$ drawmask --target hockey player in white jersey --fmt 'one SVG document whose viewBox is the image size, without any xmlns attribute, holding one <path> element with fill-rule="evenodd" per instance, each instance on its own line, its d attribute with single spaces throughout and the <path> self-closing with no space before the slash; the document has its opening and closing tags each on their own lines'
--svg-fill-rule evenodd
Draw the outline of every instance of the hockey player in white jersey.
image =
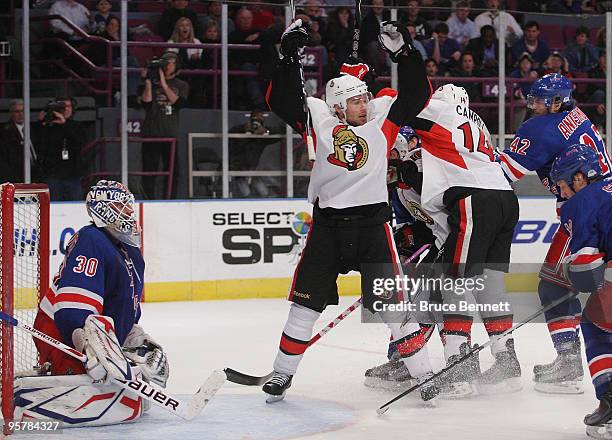
<svg viewBox="0 0 612 440">
<path fill-rule="evenodd" d="M 469 108 L 469 97 L 463 88 L 449 84 L 432 91 L 430 82 L 412 71 L 410 79 L 428 91 L 426 98 L 412 99 L 417 114 L 405 121 L 414 127 L 422 142 L 423 185 L 421 195 L 421 206 L 434 217 L 443 213 L 448 213 L 449 234 L 444 244 L 443 259 L 445 276 L 453 279 L 483 277 L 484 289 L 472 292 L 478 304 L 505 304 L 508 300 L 504 282 L 504 272 L 508 271 L 512 236 L 518 219 L 518 202 L 499 165 L 495 161 L 488 130 L 480 117 Z M 492 367 L 479 376 L 480 391 L 512 391 L 520 389 L 520 365 L 516 357 L 513 338 L 509 335 L 491 344 L 495 362 Z M 445 357 L 448 363 L 454 362 L 468 347 L 473 317 L 464 312 L 444 312 Z M 447 378 L 446 392 L 455 397 L 469 396 L 477 391 L 470 384 L 476 373 L 470 364 L 464 362 L 451 370 Z M 512 327 L 512 312 L 507 308 L 499 312 L 482 312 L 481 316 L 489 336 L 493 337 Z M 450 290 L 443 290 L 443 302 L 456 305 L 468 296 L 461 296 Z"/>
<path fill-rule="evenodd" d="M 315 140 L 316 158 L 309 185 L 309 201 L 314 204 L 312 226 L 300 261 L 296 269 L 289 293 L 289 299 L 292 303 L 274 364 L 275 375 L 263 386 L 269 402 L 282 399 L 291 382 L 310 340 L 315 322 L 327 305 L 339 303 L 336 281 L 339 274 L 354 270 L 361 271 L 364 306 L 373 311 L 374 298 L 372 290 L 374 278 L 392 278 L 401 273 L 400 263 L 392 238 L 386 181 L 387 159 L 403 121 L 410 116 L 412 98 L 426 92 L 401 79 L 400 94 L 388 89 L 381 90 L 372 100 L 366 83 L 350 74 L 329 80 L 326 86 L 326 99 L 306 98 Z M 272 110 L 301 133 L 305 132 L 305 118 L 299 71 L 299 55 L 308 38 L 300 20 L 296 20 L 283 34 L 280 48 L 281 58 L 267 92 L 267 102 Z M 420 328 L 416 322 L 404 323 L 405 313 L 386 312 L 380 312 L 398 343 L 399 351 L 411 374 L 418 379 L 429 377 L 432 373 Z M 385 23 L 381 28 L 380 41 L 397 65 L 402 79 L 423 64 L 419 53 L 412 48 L 410 35 L 394 23 Z M 439 391 L 434 384 L 420 389 L 423 400 L 432 399 Z M 402 292 L 391 292 L 393 297 L 383 300 L 396 302 Z"/>
</svg>

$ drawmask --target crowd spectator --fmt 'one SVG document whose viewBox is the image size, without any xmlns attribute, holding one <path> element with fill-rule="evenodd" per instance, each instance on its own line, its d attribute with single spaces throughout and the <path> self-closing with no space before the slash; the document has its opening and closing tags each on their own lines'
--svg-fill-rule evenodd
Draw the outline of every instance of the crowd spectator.
<svg viewBox="0 0 612 440">
<path fill-rule="evenodd" d="M 451 77 L 461 77 L 472 78 L 478 76 L 478 72 L 473 53 L 465 51 L 460 58 L 459 66 L 449 72 Z M 476 102 L 481 100 L 481 83 L 475 82 L 468 82 L 454 81 L 454 84 L 461 86 L 466 90 L 471 102 Z"/>
<path fill-rule="evenodd" d="M 428 21 L 431 22 L 445 21 L 449 16 L 449 12 L 452 6 L 451 0 L 420 0 L 421 16 Z"/>
<path fill-rule="evenodd" d="M 90 11 L 76 0 L 56 0 L 49 10 L 49 15 L 58 15 L 63 17 L 85 32 L 89 31 L 90 17 Z M 73 28 L 63 21 L 58 19 L 55 19 L 50 22 L 52 32 L 57 36 L 70 42 L 79 42 L 83 39 L 77 34 Z"/>
<path fill-rule="evenodd" d="M 407 3 L 407 9 L 400 11 L 399 20 L 407 25 L 415 25 L 417 39 L 424 40 L 431 38 L 432 29 L 431 25 L 424 18 L 420 16 L 420 11 L 419 2 L 416 0 L 409 0 Z"/>
<path fill-rule="evenodd" d="M 281 161 L 279 139 L 262 137 L 250 138 L 238 138 L 230 139 L 230 170 L 235 171 L 245 171 L 254 170 L 267 171 L 280 169 Z M 276 177 L 238 177 L 231 180 L 234 186 L 232 192 L 234 196 L 244 198 L 253 196 L 260 197 L 277 196 L 280 190 L 280 180 Z M 284 127 L 275 127 L 271 128 L 266 126 L 263 112 L 257 108 L 251 111 L 249 119 L 246 123 L 237 125 L 229 129 L 229 133 L 243 133 L 261 136 L 284 133 Z"/>
<path fill-rule="evenodd" d="M 390 12 L 385 9 L 384 0 L 372 0 L 371 5 L 373 6 L 368 11 L 362 20 L 360 32 L 360 54 L 364 60 L 378 72 L 383 72 L 386 65 L 385 60 L 385 52 L 381 51 L 378 39 L 381 22 L 386 21 L 390 19 Z"/>
<path fill-rule="evenodd" d="M 564 54 L 569 64 L 569 70 L 573 72 L 588 72 L 596 66 L 598 62 L 597 49 L 588 41 L 589 37 L 589 29 L 585 27 L 579 27 L 575 33 L 574 40 L 568 43 L 567 47 L 564 52 Z"/>
<path fill-rule="evenodd" d="M 252 26 L 254 30 L 261 32 L 267 29 L 274 24 L 275 20 L 274 14 L 270 10 L 258 3 L 259 0 L 247 0 L 250 1 L 248 8 L 253 14 L 253 22 Z"/>
<path fill-rule="evenodd" d="M 304 15 L 308 24 L 309 41 L 308 46 L 318 46 L 323 44 L 323 36 L 326 35 L 327 29 L 327 21 L 324 15 L 324 11 L 321 7 L 321 2 L 318 0 L 309 0 L 304 4 L 303 9 L 300 13 Z"/>
<path fill-rule="evenodd" d="M 163 39 L 167 41 L 171 36 L 174 30 L 176 22 L 183 17 L 189 18 L 193 24 L 195 35 L 196 37 L 200 38 L 202 34 L 202 28 L 196 14 L 193 10 L 188 8 L 189 2 L 188 0 L 170 0 L 169 6 L 162 14 L 158 26 L 158 30 Z"/>
<path fill-rule="evenodd" d="M 203 44 L 199 39 L 195 37 L 194 29 L 191 20 L 186 17 L 182 17 L 176 22 L 174 30 L 168 42 L 171 43 L 180 43 Z M 167 50 L 178 54 L 182 68 L 193 69 L 201 67 L 202 55 L 203 48 L 182 48 L 174 47 Z"/>
<path fill-rule="evenodd" d="M 231 102 L 242 109 L 253 108 L 264 108 L 264 98 L 262 90 L 262 85 L 257 77 L 250 76 L 234 80 L 231 90 L 232 96 Z M 235 13 L 235 31 L 228 35 L 228 40 L 230 44 L 260 44 L 260 33 L 253 28 L 253 13 L 248 9 L 242 8 Z M 244 71 L 257 72 L 260 60 L 258 52 L 254 50 L 232 50 L 229 56 L 230 68 Z"/>
<path fill-rule="evenodd" d="M 189 85 L 176 77 L 180 68 L 178 54 L 171 52 L 165 52 L 162 57 L 166 62 L 165 67 L 153 73 L 148 69 L 143 70 L 144 86 L 140 99 L 145 111 L 142 134 L 146 137 L 165 137 L 176 138 L 178 134 L 180 109 L 186 105 L 189 94 Z M 165 143 L 151 142 L 142 144 L 142 171 L 157 172 L 161 161 L 163 170 L 168 170 L 170 161 L 169 145 Z M 143 176 L 142 183 L 145 196 L 150 199 L 156 199 L 156 176 Z M 175 182 L 178 168 L 175 164 L 172 180 L 174 192 L 176 188 Z"/>
<path fill-rule="evenodd" d="M 437 77 L 438 75 L 438 71 L 439 71 L 437 62 L 432 58 L 429 58 L 424 61 L 425 65 L 426 73 L 429 78 Z"/>
<path fill-rule="evenodd" d="M 556 51 L 553 51 L 543 66 L 543 71 L 542 76 L 552 73 L 558 73 L 563 75 L 571 79 L 573 76 L 569 70 L 569 65 L 567 59 L 562 56 L 560 52 Z"/>
<path fill-rule="evenodd" d="M 218 44 L 220 41 L 220 29 L 216 21 L 209 20 L 204 27 L 204 38 L 201 42 L 205 43 Z M 213 77 L 208 75 L 203 77 L 203 86 L 202 88 L 206 105 L 210 107 L 210 105 L 213 101 L 214 97 Z M 219 52 L 215 51 L 212 49 L 204 49 L 202 53 L 202 68 L 207 69 L 211 69 L 215 66 L 214 61 L 216 56 L 220 60 Z M 217 94 L 219 94 L 221 90 L 217 90 Z"/>
<path fill-rule="evenodd" d="M 589 109 L 588 114 L 593 123 L 599 127 L 605 126 L 605 107 L 606 101 L 605 86 L 605 82 L 589 84 L 587 90 L 588 98 L 588 102 L 598 104 L 595 108 Z M 595 79 L 604 79 L 607 77 L 606 68 L 606 52 L 602 51 L 599 56 L 598 63 L 595 67 L 588 72 L 588 77 Z"/>
<path fill-rule="evenodd" d="M 176 23 L 174 31 L 171 37 L 167 42 L 171 43 L 203 44 L 200 40 L 195 37 L 194 30 L 191 20 L 186 17 L 182 17 Z M 182 69 L 200 69 L 203 67 L 202 58 L 203 48 L 183 48 L 175 47 L 167 50 L 171 52 L 177 53 L 179 58 Z M 202 107 L 204 96 L 204 81 L 202 76 L 191 76 L 189 79 L 190 84 L 188 101 L 191 106 Z"/>
<path fill-rule="evenodd" d="M 475 25 L 473 21 L 468 17 L 470 10 L 468 1 L 462 0 L 457 2 L 455 12 L 447 19 L 446 23 L 449 29 L 448 37 L 457 41 L 463 49 L 469 41 L 476 33 Z"/>
<path fill-rule="evenodd" d="M 486 5 L 488 10 L 478 15 L 474 20 L 476 31 L 474 35 L 477 36 L 483 26 L 488 25 L 492 26 L 495 30 L 497 39 L 499 36 L 499 19 L 500 15 L 503 15 L 506 28 L 506 38 L 505 42 L 507 46 L 511 47 L 517 39 L 520 39 L 523 35 L 523 31 L 520 26 L 512 15 L 504 11 L 500 11 L 499 8 L 500 0 L 487 0 Z"/>
<path fill-rule="evenodd" d="M 97 66 L 105 66 L 109 67 L 107 55 L 108 46 L 106 43 L 96 42 L 91 44 L 87 53 L 90 60 Z M 104 26 L 104 30 L 99 36 L 110 41 L 120 41 L 120 29 L 121 23 L 118 17 L 110 14 Z M 128 96 L 136 96 L 139 83 L 138 73 L 133 74 L 129 72 L 128 77 Z M 111 59 L 112 67 L 121 67 L 120 48 L 119 44 L 111 47 Z M 139 67 L 138 61 L 135 57 L 128 55 L 127 60 L 128 67 Z"/>
<path fill-rule="evenodd" d="M 96 4 L 96 11 L 93 16 L 93 21 L 91 31 L 93 33 L 100 34 L 104 32 L 107 21 L 111 15 L 110 13 L 112 6 L 109 0 L 98 0 Z"/>
<path fill-rule="evenodd" d="M 433 58 L 437 61 L 438 65 L 443 73 L 456 66 L 461 55 L 461 49 L 458 42 L 452 38 L 448 38 L 448 25 L 444 22 L 440 22 L 435 27 L 431 39 L 424 44 L 427 51 L 428 56 Z"/>
<path fill-rule="evenodd" d="M 43 176 L 49 187 L 51 201 L 59 201 L 82 200 L 82 189 L 80 180 L 82 168 L 81 151 L 86 135 L 80 123 L 73 120 L 74 110 L 74 101 L 69 97 L 60 97 L 55 100 L 54 107 L 40 113 L 38 120 L 32 127 L 32 142 L 36 146 Z"/>
<path fill-rule="evenodd" d="M 347 7 L 342 6 L 334 10 L 329 16 L 326 39 L 326 46 L 329 52 L 333 53 L 335 62 L 338 66 L 345 62 L 351 54 L 352 50 L 352 42 L 354 27 L 354 21 L 352 11 Z"/>
<path fill-rule="evenodd" d="M 228 34 L 235 30 L 234 23 L 232 20 L 228 20 L 227 23 L 222 23 L 221 17 L 222 5 L 221 1 L 214 0 L 208 3 L 207 14 L 202 19 L 203 28 L 206 29 L 208 22 L 214 21 L 217 25 L 219 33 L 223 27 L 223 25 L 227 24 Z"/>
<path fill-rule="evenodd" d="M 516 69 L 511 72 L 510 77 L 522 79 L 529 79 L 529 82 L 522 82 L 515 85 L 513 92 L 516 99 L 525 100 L 530 92 L 532 83 L 538 78 L 538 74 L 534 67 L 534 62 L 531 56 L 528 52 L 525 52 L 519 56 L 516 65 Z M 514 114 L 514 127 L 518 127 L 524 120 L 527 112 L 525 105 L 520 107 L 515 107 Z"/>
<path fill-rule="evenodd" d="M 422 57 L 424 60 L 428 58 L 427 52 L 422 42 L 416 39 L 416 29 L 414 25 L 408 23 L 407 28 L 407 29 L 413 40 L 413 46 L 421 53 Z"/>
<path fill-rule="evenodd" d="M 489 25 L 485 25 L 480 30 L 480 37 L 471 39 L 466 47 L 466 51 L 471 52 L 474 56 L 477 68 L 481 69 L 483 72 L 483 76 L 493 76 L 497 74 L 498 68 L 498 62 L 499 46 L 493 26 Z"/>
<path fill-rule="evenodd" d="M 531 84 L 538 78 L 538 74 L 535 68 L 533 59 L 528 52 L 524 52 L 518 59 L 515 69 L 511 72 L 510 77 L 515 78 L 533 80 L 530 82 L 524 82 L 518 83 L 514 91 L 515 98 L 523 100 L 527 98 L 527 96 L 530 92 Z"/>
<path fill-rule="evenodd" d="M 0 128 L 0 136 L 2 140 L 2 146 L 0 149 L 0 183 L 8 182 L 17 183 L 24 182 L 24 101 L 20 100 L 12 100 L 9 104 L 9 121 Z M 30 152 L 32 181 L 37 181 L 40 177 L 40 173 L 37 160 L 37 154 L 31 143 L 30 146 Z"/>
<path fill-rule="evenodd" d="M 512 57 L 514 62 L 517 62 L 524 53 L 529 53 L 534 68 L 539 68 L 541 64 L 545 62 L 551 52 L 547 44 L 540 36 L 540 25 L 535 21 L 528 21 L 524 27 L 524 37 L 516 41 L 512 48 Z"/>
<path fill-rule="evenodd" d="M 581 10 L 582 0 L 550 0 L 550 4 L 548 6 L 548 12 L 554 13 L 573 14 L 580 14 Z"/>
</svg>

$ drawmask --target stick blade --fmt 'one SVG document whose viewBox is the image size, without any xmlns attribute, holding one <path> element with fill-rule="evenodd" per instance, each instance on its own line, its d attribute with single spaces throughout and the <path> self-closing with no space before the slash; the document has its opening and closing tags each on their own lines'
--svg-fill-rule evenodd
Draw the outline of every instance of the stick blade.
<svg viewBox="0 0 612 440">
<path fill-rule="evenodd" d="M 388 411 L 389 407 L 380 407 L 382 408 L 378 408 L 376 411 L 379 416 L 382 415 Z"/>
<path fill-rule="evenodd" d="M 227 380 L 234 383 L 242 385 L 251 386 L 257 386 L 262 385 L 266 382 L 273 376 L 273 372 L 271 372 L 266 375 L 261 377 L 248 375 L 232 369 L 230 368 L 225 368 L 225 372 L 227 376 Z"/>
<path fill-rule="evenodd" d="M 200 414 L 204 408 L 226 381 L 227 377 L 224 371 L 220 370 L 215 370 L 207 379 L 200 388 L 187 405 L 187 409 L 184 415 L 185 420 L 192 420 Z"/>
</svg>

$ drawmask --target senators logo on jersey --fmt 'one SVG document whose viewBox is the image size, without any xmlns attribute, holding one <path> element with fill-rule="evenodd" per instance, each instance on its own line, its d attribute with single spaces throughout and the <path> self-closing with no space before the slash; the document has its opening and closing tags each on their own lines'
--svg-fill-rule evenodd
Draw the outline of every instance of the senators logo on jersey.
<svg viewBox="0 0 612 440">
<path fill-rule="evenodd" d="M 356 170 L 362 168 L 367 161 L 369 152 L 368 144 L 364 139 L 358 136 L 346 125 L 340 125 L 335 127 L 332 133 L 333 137 L 334 152 L 327 157 L 329 163 L 345 168 L 350 171 Z"/>
</svg>

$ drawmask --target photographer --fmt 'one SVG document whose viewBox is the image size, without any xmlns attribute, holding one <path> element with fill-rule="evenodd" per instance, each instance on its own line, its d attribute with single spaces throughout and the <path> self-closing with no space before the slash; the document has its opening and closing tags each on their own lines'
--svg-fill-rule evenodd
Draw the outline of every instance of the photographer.
<svg viewBox="0 0 612 440">
<path fill-rule="evenodd" d="M 144 86 L 140 99 L 142 104 L 146 111 L 143 127 L 143 136 L 148 137 L 177 137 L 179 125 L 179 110 L 186 105 L 189 92 L 189 85 L 185 82 L 176 78 L 180 68 L 178 54 L 171 52 L 165 52 L 161 58 L 155 58 L 151 60 L 143 72 Z M 142 163 L 143 171 L 157 171 L 161 159 L 163 171 L 169 168 L 169 147 L 168 143 L 143 143 L 142 154 Z M 143 189 L 147 198 L 151 199 L 155 198 L 155 176 L 143 176 Z M 176 164 L 172 176 L 174 184 L 176 180 L 177 169 Z M 173 184 L 173 192 L 177 185 Z"/>
<path fill-rule="evenodd" d="M 32 131 L 33 144 L 37 146 L 39 153 L 38 158 L 41 164 L 43 174 L 48 184 L 52 201 L 66 201 L 83 199 L 82 189 L 80 180 L 81 174 L 81 151 L 86 135 L 80 123 L 73 120 L 74 110 L 74 101 L 69 97 L 62 97 L 48 103 L 46 109 L 39 114 L 38 122 L 33 124 Z"/>
<path fill-rule="evenodd" d="M 16 99 L 9 102 L 9 118 L 8 122 L 0 127 L 0 139 L 2 139 L 2 148 L 0 148 L 0 183 L 7 182 L 17 183 L 24 182 L 24 102 L 20 99 Z M 30 145 L 30 157 L 32 181 L 39 181 L 40 175 L 37 159 L 38 155 L 31 143 Z"/>
<path fill-rule="evenodd" d="M 263 171 L 280 170 L 281 162 L 279 138 L 241 138 L 239 139 L 230 139 L 230 171 Z M 277 196 L 280 189 L 280 180 L 276 177 L 264 176 L 262 177 L 236 177 L 232 179 L 235 185 L 232 191 L 234 196 L 243 198 L 250 197 L 270 197 Z M 244 124 L 237 125 L 229 129 L 229 133 L 243 133 L 257 135 L 284 134 L 284 127 L 266 127 L 263 112 L 255 108 L 251 113 L 248 121 Z"/>
</svg>

